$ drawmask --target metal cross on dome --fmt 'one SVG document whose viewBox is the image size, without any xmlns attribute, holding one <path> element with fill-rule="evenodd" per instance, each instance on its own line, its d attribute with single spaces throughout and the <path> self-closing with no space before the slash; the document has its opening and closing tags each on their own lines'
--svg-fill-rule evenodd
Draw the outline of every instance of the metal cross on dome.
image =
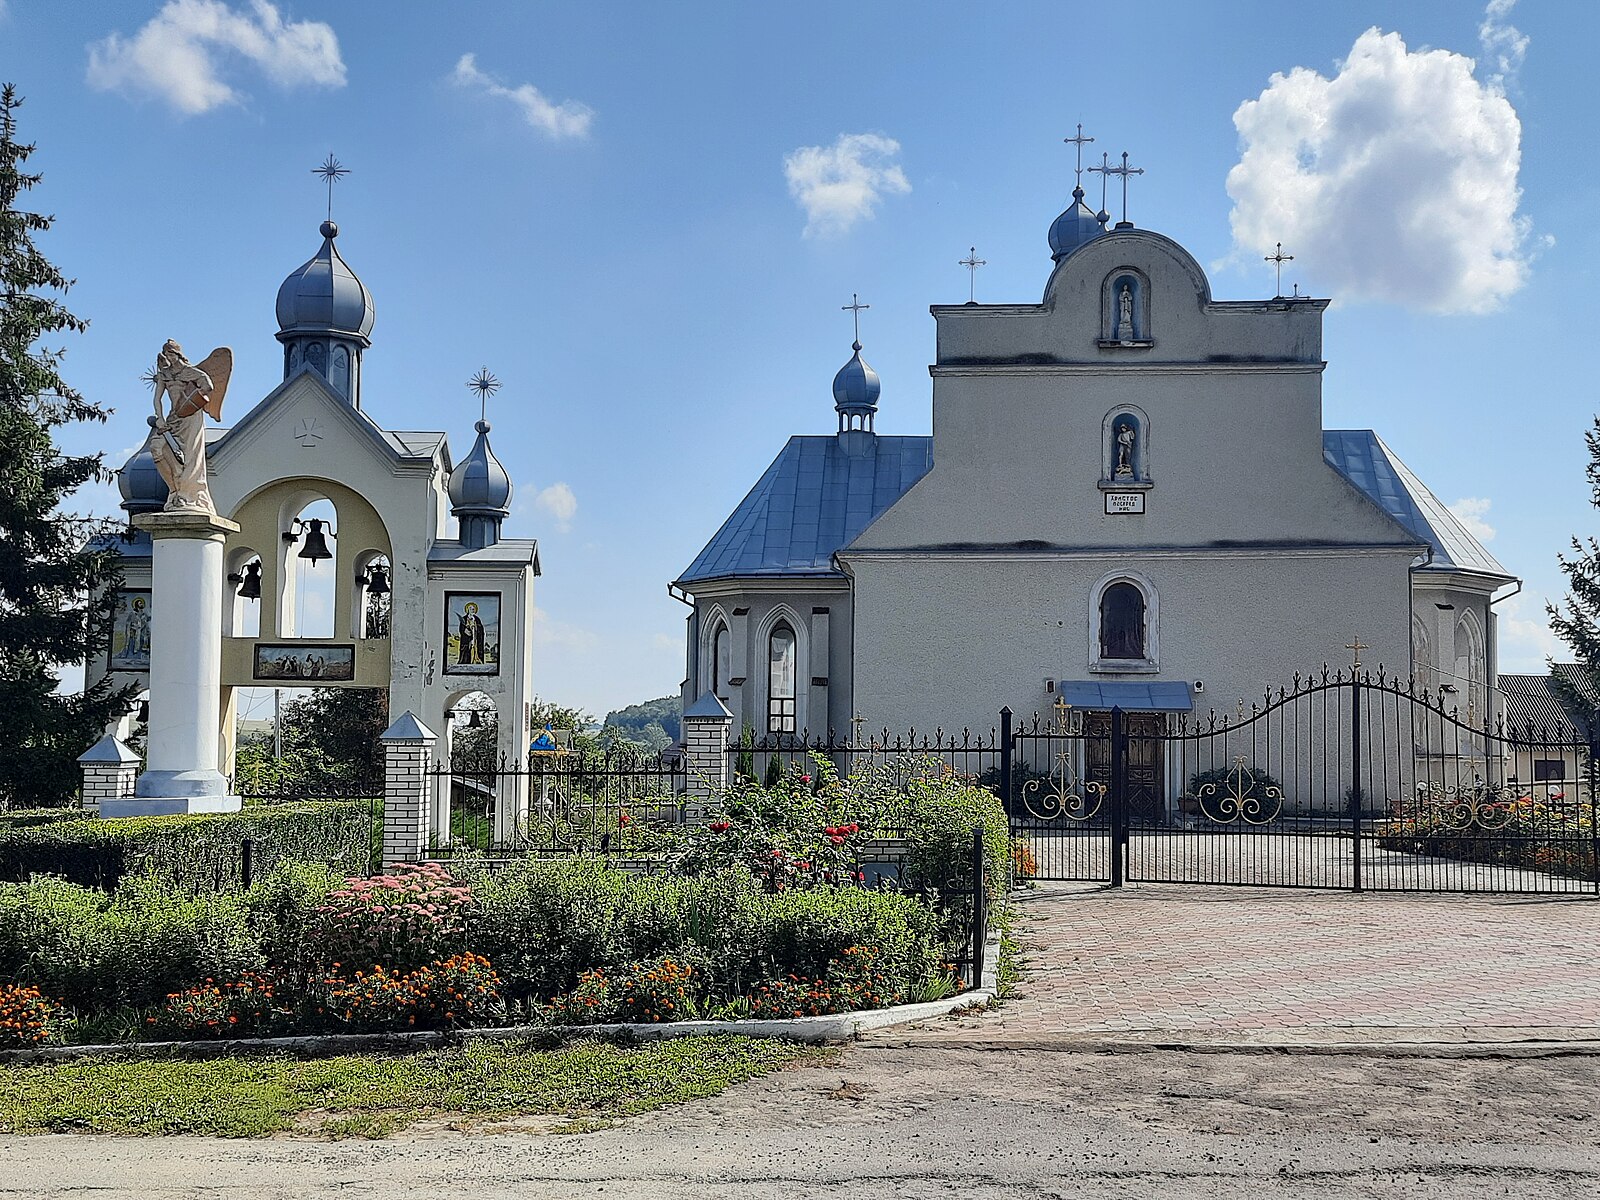
<svg viewBox="0 0 1600 1200">
<path fill-rule="evenodd" d="M 1264 256 L 1264 261 L 1273 262 L 1276 266 L 1277 278 L 1275 298 L 1282 298 L 1281 283 L 1282 263 L 1294 260 L 1294 256 L 1282 254 L 1282 242 L 1277 242 L 1275 254 L 1270 256 Z"/>
<path fill-rule="evenodd" d="M 480 401 L 480 421 L 486 420 L 486 407 L 487 399 L 496 393 L 501 387 L 500 381 L 484 367 L 466 384 L 470 389 L 478 394 Z"/>
<path fill-rule="evenodd" d="M 976 259 L 975 247 L 970 247 L 969 256 L 962 260 L 958 260 L 958 264 L 969 270 L 969 302 L 975 303 L 975 278 L 976 270 L 986 264 L 986 260 Z"/>
<path fill-rule="evenodd" d="M 330 151 L 325 162 L 317 167 L 312 169 L 312 173 L 323 178 L 326 182 L 328 194 L 328 219 L 331 223 L 331 202 L 334 183 L 351 173 L 349 169 L 344 167 Z"/>
<path fill-rule="evenodd" d="M 1125 151 L 1121 155 L 1122 161 L 1121 166 L 1107 169 L 1107 174 L 1114 174 L 1120 176 L 1122 184 L 1122 218 L 1120 224 L 1127 225 L 1127 189 L 1129 176 L 1145 174 L 1144 168 L 1130 167 L 1128 163 L 1129 153 Z"/>
<path fill-rule="evenodd" d="M 852 311 L 854 320 L 854 340 L 859 348 L 859 313 L 870 308 L 870 305 L 861 303 L 857 294 L 852 293 L 852 305 L 841 306 L 842 311 Z"/>
<path fill-rule="evenodd" d="M 1080 121 L 1076 127 L 1076 136 L 1064 138 L 1064 143 L 1075 145 L 1076 159 L 1075 175 L 1077 186 L 1081 188 L 1081 176 L 1084 169 L 1082 165 L 1082 149 L 1083 145 L 1095 142 L 1095 137 L 1083 135 L 1083 126 Z"/>
<path fill-rule="evenodd" d="M 1102 151 L 1102 164 L 1098 167 L 1092 166 L 1087 169 L 1089 173 L 1100 173 L 1102 177 L 1102 201 L 1097 218 L 1102 224 L 1108 219 L 1106 214 L 1107 186 L 1109 176 L 1117 172 L 1110 166 L 1109 153 Z"/>
</svg>

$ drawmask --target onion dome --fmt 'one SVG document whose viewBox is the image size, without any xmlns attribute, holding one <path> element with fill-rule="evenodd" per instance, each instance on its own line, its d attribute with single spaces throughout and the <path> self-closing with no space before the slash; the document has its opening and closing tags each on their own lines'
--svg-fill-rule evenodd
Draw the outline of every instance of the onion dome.
<svg viewBox="0 0 1600 1200">
<path fill-rule="evenodd" d="M 1055 219 L 1050 228 L 1048 238 L 1054 261 L 1058 262 L 1082 245 L 1104 232 L 1103 223 L 1108 217 L 1104 214 L 1096 215 L 1084 202 L 1084 192 L 1080 186 L 1073 189 L 1073 203 Z"/>
<path fill-rule="evenodd" d="M 453 514 L 459 519 L 462 543 L 477 549 L 499 541 L 500 525 L 510 513 L 512 485 L 508 474 L 490 448 L 488 437 L 491 428 L 488 422 L 481 420 L 474 425 L 478 436 L 471 450 L 450 472 L 448 492 Z"/>
<path fill-rule="evenodd" d="M 117 485 L 122 498 L 121 507 L 130 516 L 163 510 L 170 491 L 155 466 L 149 440 L 117 471 Z"/>
<path fill-rule="evenodd" d="M 850 417 L 862 417 L 866 428 L 871 428 L 872 419 L 876 412 L 882 385 L 877 372 L 861 358 L 861 342 L 857 341 L 852 344 L 853 356 L 837 373 L 832 386 L 836 410 L 841 415 L 841 428 L 845 428 Z"/>
<path fill-rule="evenodd" d="M 374 306 L 370 293 L 344 262 L 333 245 L 339 229 L 333 221 L 326 221 L 319 227 L 324 240 L 316 254 L 286 278 L 277 294 L 276 311 L 282 341 L 288 335 L 311 333 L 340 335 L 358 340 L 363 346 L 370 345 L 369 335 L 374 321 Z"/>
</svg>

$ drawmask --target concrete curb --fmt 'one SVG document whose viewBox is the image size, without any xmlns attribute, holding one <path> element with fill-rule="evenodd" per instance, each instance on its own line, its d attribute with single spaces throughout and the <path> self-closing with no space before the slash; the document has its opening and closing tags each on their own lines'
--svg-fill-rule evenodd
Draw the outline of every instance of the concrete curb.
<svg viewBox="0 0 1600 1200">
<path fill-rule="evenodd" d="M 1131 1041 L 1064 1034 L 1006 1038 L 876 1038 L 860 1047 L 864 1050 L 963 1050 L 987 1053 L 1030 1052 L 1089 1054 L 1129 1054 L 1158 1053 L 1216 1054 L 1461 1059 L 1525 1059 L 1600 1056 L 1600 1040 L 1454 1041 L 1318 1041 L 1282 1042 L 1162 1039 Z"/>
<path fill-rule="evenodd" d="M 69 1061 L 90 1056 L 125 1059 L 150 1058 L 213 1058 L 242 1053 L 284 1052 L 318 1057 L 381 1050 L 412 1051 L 462 1043 L 469 1040 L 508 1041 L 544 1037 L 563 1039 L 580 1037 L 633 1038 L 643 1041 L 722 1034 L 822 1044 L 852 1040 L 867 1032 L 897 1026 L 987 1005 L 997 994 L 999 939 L 987 944 L 979 987 L 940 1000 L 878 1009 L 800 1018 L 670 1022 L 661 1024 L 526 1025 L 487 1029 L 298 1036 L 56 1046 L 27 1050 L 0 1051 L 0 1065 Z"/>
</svg>

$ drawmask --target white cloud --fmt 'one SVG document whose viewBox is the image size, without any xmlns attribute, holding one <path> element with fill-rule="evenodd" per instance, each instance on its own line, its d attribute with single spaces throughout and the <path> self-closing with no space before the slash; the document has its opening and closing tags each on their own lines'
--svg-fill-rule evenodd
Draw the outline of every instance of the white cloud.
<svg viewBox="0 0 1600 1200">
<path fill-rule="evenodd" d="M 552 617 L 544 610 L 536 606 L 533 611 L 534 631 L 533 639 L 536 646 L 557 647 L 579 652 L 590 651 L 600 646 L 601 640 L 597 634 L 574 624 Z"/>
<path fill-rule="evenodd" d="M 255 66 L 274 84 L 285 89 L 305 85 L 336 87 L 345 84 L 345 72 L 336 35 L 327 23 L 309 21 L 285 22 L 273 4 L 257 0 L 236 11 L 221 0 L 171 0 L 129 39 L 114 33 L 89 46 L 88 83 L 96 88 L 154 95 L 188 116 L 240 101 L 240 94 L 221 75 L 239 59 Z"/>
<path fill-rule="evenodd" d="M 1259 98 L 1242 103 L 1234 114 L 1242 155 L 1227 178 L 1235 251 L 1242 257 L 1268 253 L 1280 240 L 1322 292 L 1349 299 L 1379 300 L 1433 312 L 1480 312 L 1496 308 L 1527 281 L 1529 221 L 1517 215 L 1521 121 L 1498 83 L 1474 78 L 1474 60 L 1443 49 L 1410 52 L 1399 34 L 1372 28 L 1360 36 L 1332 79 L 1304 66 L 1273 76 Z M 1518 57 L 1527 40 L 1518 33 L 1515 52 L 1507 49 L 1506 62 Z"/>
<path fill-rule="evenodd" d="M 1495 530 L 1486 520 L 1491 504 L 1488 498 L 1464 497 L 1447 506 L 1449 510 L 1474 537 L 1483 542 L 1491 541 L 1495 536 Z"/>
<path fill-rule="evenodd" d="M 491 96 L 510 101 L 529 125 L 553 138 L 583 138 L 587 136 L 595 114 L 589 106 L 571 99 L 555 104 L 531 84 L 525 83 L 515 87 L 506 86 L 493 77 L 478 69 L 474 54 L 466 53 L 458 60 L 450 78 L 458 86 L 478 89 Z"/>
<path fill-rule="evenodd" d="M 1499 669 L 1505 673 L 1544 674 L 1549 660 L 1571 661 L 1571 650 L 1558 639 L 1549 626 L 1542 599 L 1525 592 L 1512 597 L 1498 607 L 1498 647 Z"/>
<path fill-rule="evenodd" d="M 571 488 L 565 482 L 555 482 L 538 492 L 534 499 L 535 507 L 552 517 L 560 531 L 565 532 L 570 529 L 572 520 L 578 508 L 578 502 Z"/>
<path fill-rule="evenodd" d="M 1503 92 L 1507 81 L 1513 81 L 1525 58 L 1530 39 L 1506 21 L 1517 0 L 1489 0 L 1478 32 L 1481 49 L 1490 69 L 1489 78 L 1490 85 Z"/>
<path fill-rule="evenodd" d="M 899 142 L 877 133 L 840 134 L 831 146 L 802 146 L 786 156 L 784 166 L 789 191 L 807 214 L 806 236 L 843 234 L 860 220 L 872 217 L 877 204 L 884 195 L 908 194 L 912 188 L 896 160 L 900 151 Z"/>
</svg>

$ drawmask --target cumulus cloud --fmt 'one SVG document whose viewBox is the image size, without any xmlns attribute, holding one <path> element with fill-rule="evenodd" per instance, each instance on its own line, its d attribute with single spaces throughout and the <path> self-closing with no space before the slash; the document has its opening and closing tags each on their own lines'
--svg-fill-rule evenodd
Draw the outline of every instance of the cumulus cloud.
<svg viewBox="0 0 1600 1200">
<path fill-rule="evenodd" d="M 89 46 L 88 81 L 94 88 L 155 96 L 188 116 L 240 101 L 240 93 L 222 75 L 243 63 L 253 66 L 279 87 L 318 86 L 336 87 L 345 84 L 345 72 L 336 35 L 327 23 L 310 21 L 285 22 L 273 4 L 260 0 L 235 10 L 221 0 L 169 0 L 150 21 L 129 38 L 114 33 Z"/>
<path fill-rule="evenodd" d="M 1438 313 L 1491 311 L 1525 284 L 1529 222 L 1517 215 L 1521 128 L 1518 116 L 1498 80 L 1475 78 L 1473 59 L 1442 49 L 1410 51 L 1399 34 L 1372 29 L 1362 33 L 1331 79 L 1303 66 L 1273 77 L 1258 98 L 1242 103 L 1234 114 L 1242 155 L 1227 178 L 1235 249 L 1241 255 L 1268 254 L 1280 240 L 1323 290 L 1343 298 L 1383 301 Z M 1527 39 L 1499 21 L 1510 6 L 1496 0 L 1485 19 L 1507 64 L 1519 61 Z"/>
<path fill-rule="evenodd" d="M 1449 510 L 1474 537 L 1483 542 L 1491 541 L 1495 536 L 1495 530 L 1486 519 L 1492 502 L 1487 498 L 1464 497 L 1447 506 Z"/>
<path fill-rule="evenodd" d="M 804 146 L 785 156 L 784 168 L 789 191 L 807 215 L 805 236 L 827 236 L 845 233 L 859 221 L 872 217 L 882 196 L 908 194 L 912 188 L 897 160 L 901 148 L 896 140 L 874 133 L 841 134 L 831 146 Z"/>
<path fill-rule="evenodd" d="M 466 53 L 458 60 L 450 78 L 457 86 L 474 89 L 493 97 L 511 102 L 529 125 L 552 138 L 583 138 L 588 135 L 595 113 L 589 106 L 573 100 L 554 103 L 529 82 L 511 88 L 479 69 L 474 54 Z"/>
<path fill-rule="evenodd" d="M 1529 39 L 1506 20 L 1517 0 L 1489 0 L 1479 30 L 1480 47 L 1489 69 L 1488 80 L 1490 85 L 1503 92 L 1506 83 L 1514 79 L 1526 56 Z"/>
<path fill-rule="evenodd" d="M 538 492 L 535 498 L 535 506 L 555 520 L 558 529 L 564 532 L 569 530 L 578 507 L 577 499 L 571 488 L 564 482 L 555 482 Z"/>
<path fill-rule="evenodd" d="M 1543 674 L 1550 659 L 1571 661 L 1571 650 L 1559 640 L 1551 629 L 1541 599 L 1526 592 L 1512 597 L 1498 607 L 1498 653 L 1500 670 L 1509 673 Z"/>
</svg>

